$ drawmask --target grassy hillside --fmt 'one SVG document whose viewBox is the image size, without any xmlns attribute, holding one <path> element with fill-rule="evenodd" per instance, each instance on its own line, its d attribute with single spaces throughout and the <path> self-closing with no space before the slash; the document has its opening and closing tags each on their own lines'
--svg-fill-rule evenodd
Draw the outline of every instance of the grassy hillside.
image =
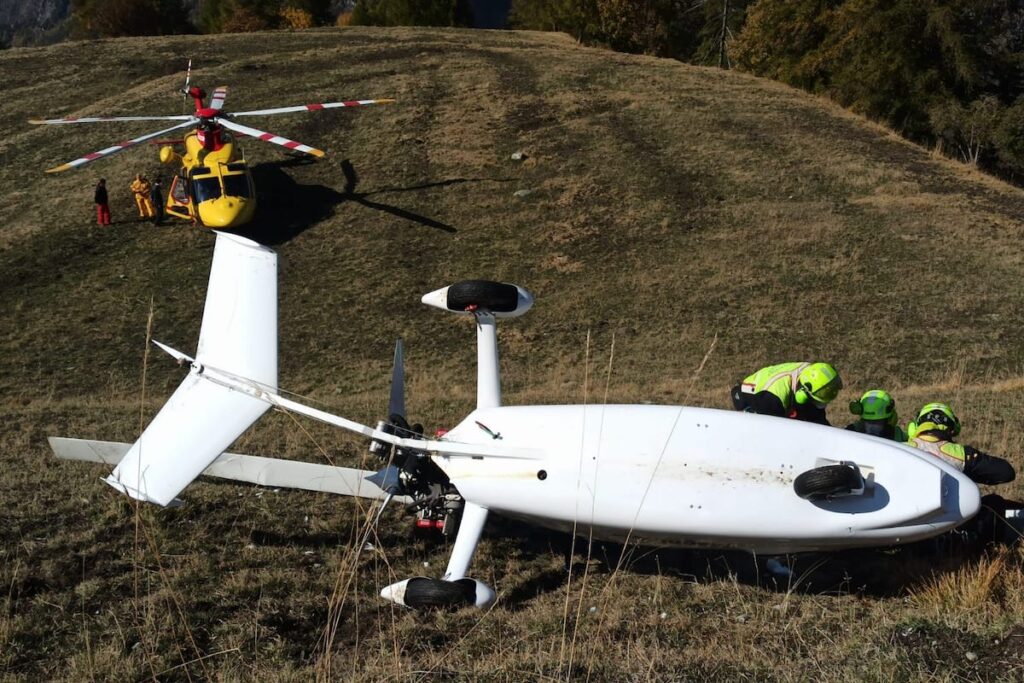
<svg viewBox="0 0 1024 683">
<path fill-rule="evenodd" d="M 148 130 L 132 124 L 37 128 L 24 123 L 38 116 L 180 113 L 181 67 L 195 58 L 194 82 L 229 86 L 229 111 L 362 97 L 396 97 L 394 106 L 253 120 L 254 125 L 327 150 L 325 159 L 307 164 L 266 145 L 246 144 L 261 200 L 257 232 L 280 245 L 281 385 L 361 421 L 383 416 L 393 339 L 406 339 L 410 414 L 431 428 L 453 424 L 474 405 L 473 326 L 418 304 L 420 294 L 461 279 L 480 277 L 518 282 L 537 296 L 532 312 L 499 328 L 507 403 L 609 400 L 726 405 L 730 385 L 769 361 L 830 358 L 847 380 L 834 417 L 861 391 L 881 385 L 895 394 L 905 416 L 926 400 L 951 400 L 965 422 L 964 439 L 1024 467 L 1018 405 L 1024 394 L 1023 192 L 955 165 L 820 100 L 768 81 L 666 61 L 581 48 L 562 35 L 503 32 L 350 29 L 72 43 L 0 52 L 0 187 L 0 467 L 0 676 L 4 679 L 260 679 L 540 680 L 589 677 L 593 680 L 1014 680 L 1024 675 L 1024 560 L 1019 550 L 978 558 L 892 551 L 797 559 L 797 585 L 766 584 L 749 558 L 696 553 L 637 553 L 617 572 L 615 547 L 570 551 L 570 539 L 496 519 L 476 555 L 474 574 L 498 587 L 499 603 L 490 611 L 422 616 L 392 609 L 375 595 L 391 578 L 442 571 L 448 551 L 408 538 L 409 521 L 393 511 L 370 550 L 355 552 L 366 511 L 339 498 L 202 482 L 191 487 L 180 510 L 133 509 L 97 480 L 103 469 L 53 461 L 45 435 L 132 440 L 181 378 L 181 370 L 144 348 L 149 314 L 154 337 L 188 350 L 197 336 L 212 244 L 211 235 L 176 224 L 158 228 L 134 220 L 127 185 L 134 172 L 160 173 L 154 149 L 130 151 L 75 172 L 45 177 L 42 170 Z M 357 464 L 365 444 L 276 413 L 243 438 L 236 450 Z M 92 187 L 101 175 L 112 189 L 113 227 L 93 226 Z M 359 183 L 346 189 L 343 161 L 356 171 Z M 1024 496 L 1015 483 L 1003 495 Z"/>
</svg>

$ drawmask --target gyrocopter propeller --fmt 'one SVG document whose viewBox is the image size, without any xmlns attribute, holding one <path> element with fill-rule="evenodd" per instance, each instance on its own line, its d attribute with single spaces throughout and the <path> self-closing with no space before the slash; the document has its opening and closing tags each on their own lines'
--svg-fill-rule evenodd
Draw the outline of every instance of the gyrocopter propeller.
<svg viewBox="0 0 1024 683">
<path fill-rule="evenodd" d="M 464 501 L 443 470 L 434 463 L 428 451 L 374 439 L 370 441 L 369 451 L 386 466 L 367 480 L 385 492 L 386 496 L 377 513 L 375 524 L 379 521 L 382 513 L 395 496 L 403 496 L 409 500 L 405 510 L 416 514 L 415 529 L 423 531 L 435 530 L 450 538 L 456 534 Z M 377 431 L 404 439 L 423 440 L 423 425 L 416 423 L 410 425 L 406 417 L 404 393 L 404 362 L 402 340 L 396 342 L 387 420 L 378 421 Z"/>
<path fill-rule="evenodd" d="M 28 121 L 38 125 L 62 125 L 86 123 L 146 121 L 177 121 L 172 126 L 119 143 L 49 169 L 46 173 L 56 173 L 76 168 L 178 130 L 194 126 L 195 130 L 184 136 L 185 153 L 178 155 L 170 144 L 161 148 L 160 159 L 165 164 L 181 163 L 181 168 L 170 188 L 166 204 L 168 213 L 213 228 L 228 229 L 237 227 L 251 220 L 255 210 L 255 189 L 250 172 L 240 149 L 235 143 L 235 137 L 242 136 L 278 145 L 292 151 L 322 158 L 325 152 L 311 146 L 237 122 L 236 118 L 274 115 L 394 103 L 393 99 L 371 99 L 309 104 L 229 113 L 224 110 L 227 86 L 216 87 L 207 104 L 203 104 L 207 94 L 201 87 L 193 85 L 182 90 L 186 96 L 193 98 L 194 110 L 191 114 L 156 116 L 121 116 L 71 117 Z"/>
</svg>

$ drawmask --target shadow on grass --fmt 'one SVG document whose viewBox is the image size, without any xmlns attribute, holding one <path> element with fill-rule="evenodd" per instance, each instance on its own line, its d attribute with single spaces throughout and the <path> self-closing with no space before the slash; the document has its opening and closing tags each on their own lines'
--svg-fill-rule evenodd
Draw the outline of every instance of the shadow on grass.
<svg viewBox="0 0 1024 683">
<path fill-rule="evenodd" d="M 324 185 L 304 185 L 297 182 L 286 173 L 286 169 L 316 163 L 307 157 L 293 157 L 283 161 L 263 163 L 251 168 L 259 199 L 256 218 L 238 233 L 265 245 L 275 246 L 286 243 L 334 214 L 340 204 L 349 201 L 374 211 L 380 211 L 415 224 L 449 233 L 456 233 L 456 228 L 444 222 L 399 206 L 372 199 L 376 195 L 413 192 L 475 182 L 511 182 L 507 179 L 455 178 L 403 187 L 387 187 L 365 192 L 357 191 L 359 180 L 357 171 L 349 159 L 342 161 L 340 167 L 344 181 L 344 190 L 340 192 Z"/>
<path fill-rule="evenodd" d="M 880 598 L 904 595 L 920 582 L 938 574 L 954 571 L 977 560 L 981 554 L 960 543 L 955 535 L 945 535 L 934 539 L 895 548 L 865 549 L 809 553 L 785 556 L 758 556 L 742 551 L 702 550 L 632 546 L 594 541 L 589 557 L 599 562 L 597 572 L 607 575 L 617 570 L 632 574 L 674 576 L 693 583 L 706 584 L 722 581 L 733 582 L 774 592 L 814 595 L 857 595 Z M 570 563 L 570 553 L 574 552 L 572 563 L 574 578 L 581 576 L 586 563 L 587 539 L 578 538 L 573 552 L 572 538 L 569 534 L 538 529 L 526 523 L 500 518 L 492 521 L 490 534 L 508 536 L 525 556 L 556 554 L 563 556 L 563 569 L 545 571 L 513 587 L 506 602 L 507 609 L 517 610 L 533 597 L 564 588 Z M 769 572 L 766 564 L 774 558 L 790 569 L 789 575 Z"/>
<path fill-rule="evenodd" d="M 241 235 L 265 245 L 276 246 L 289 241 L 333 215 L 335 208 L 342 200 L 342 195 L 331 188 L 321 185 L 304 185 L 297 182 L 286 173 L 286 169 L 315 163 L 313 159 L 304 156 L 290 158 L 282 161 L 261 163 L 251 167 L 258 199 L 256 214 L 252 222 L 237 232 Z"/>
<path fill-rule="evenodd" d="M 356 192 L 359 182 L 358 174 L 350 160 L 346 159 L 341 162 L 341 170 L 345 180 L 344 199 L 374 210 L 382 211 L 402 219 L 411 221 L 432 228 L 451 233 L 457 232 L 455 228 L 440 221 L 414 213 L 399 207 L 370 200 L 369 197 L 377 194 L 414 191 L 463 183 L 472 181 L 469 179 L 459 178 L 423 184 L 402 188 L 385 188 L 370 192 Z"/>
</svg>

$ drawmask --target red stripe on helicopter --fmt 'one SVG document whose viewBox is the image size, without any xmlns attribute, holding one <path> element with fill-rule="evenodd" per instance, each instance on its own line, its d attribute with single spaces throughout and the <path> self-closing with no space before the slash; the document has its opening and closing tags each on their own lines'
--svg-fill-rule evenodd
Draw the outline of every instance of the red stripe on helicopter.
<svg viewBox="0 0 1024 683">
<path fill-rule="evenodd" d="M 308 104 L 310 105 L 306 105 L 307 110 L 313 111 L 317 110 L 321 110 L 325 108 L 324 107 L 323 104 Z"/>
<path fill-rule="evenodd" d="M 97 152 L 96 152 L 85 155 L 83 158 L 87 160 L 93 160 L 102 156 L 103 155 Z"/>
<path fill-rule="evenodd" d="M 341 103 L 346 107 L 360 106 L 360 102 L 358 101 L 345 101 Z"/>
<path fill-rule="evenodd" d="M 288 141 L 283 144 L 286 148 L 293 149 L 303 146 L 300 143 L 292 141 Z"/>
<path fill-rule="evenodd" d="M 274 135 L 269 133 L 265 133 L 261 135 L 260 134 L 259 139 L 266 141 L 272 140 L 273 138 L 278 137 Z"/>
</svg>

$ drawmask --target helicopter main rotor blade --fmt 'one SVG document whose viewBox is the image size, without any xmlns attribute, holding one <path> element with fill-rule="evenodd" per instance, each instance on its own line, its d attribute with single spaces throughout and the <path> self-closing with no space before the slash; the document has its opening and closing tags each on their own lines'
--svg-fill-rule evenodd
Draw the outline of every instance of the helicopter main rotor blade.
<svg viewBox="0 0 1024 683">
<path fill-rule="evenodd" d="M 372 99 L 370 100 L 359 100 L 339 102 L 302 105 L 287 107 L 231 113 L 231 117 L 244 116 L 269 115 L 298 112 L 317 111 L 325 109 L 363 106 L 377 104 L 390 104 L 396 101 L 393 99 Z"/>
<path fill-rule="evenodd" d="M 285 147 L 289 149 L 307 153 L 317 157 L 325 156 L 323 151 L 283 137 L 257 129 L 239 124 L 222 117 L 217 117 L 217 122 L 224 127 L 239 133 L 247 135 L 251 137 Z"/>
<path fill-rule="evenodd" d="M 190 115 L 189 120 L 166 129 L 162 130 L 142 136 L 84 156 L 80 158 L 53 168 L 47 170 L 46 173 L 53 173 L 60 172 L 81 166 L 97 159 L 111 155 L 150 139 L 160 136 L 175 130 L 193 125 L 194 119 Z"/>
<path fill-rule="evenodd" d="M 223 105 L 227 95 L 227 86 L 219 86 L 214 91 L 209 103 L 209 108 L 219 110 L 223 108 Z"/>
<path fill-rule="evenodd" d="M 116 121 L 147 121 L 166 120 L 191 121 L 193 115 L 169 115 L 167 116 L 135 116 L 113 117 L 67 117 L 59 119 L 41 120 L 29 120 L 30 124 L 38 125 L 45 124 L 64 124 L 105 122 Z"/>
</svg>

